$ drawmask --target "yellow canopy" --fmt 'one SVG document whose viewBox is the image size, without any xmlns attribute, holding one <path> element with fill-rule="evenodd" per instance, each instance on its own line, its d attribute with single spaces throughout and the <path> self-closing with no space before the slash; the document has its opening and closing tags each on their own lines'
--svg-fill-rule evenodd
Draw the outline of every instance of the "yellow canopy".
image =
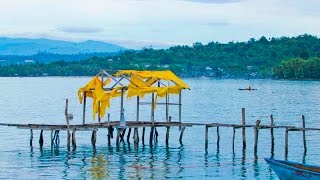
<svg viewBox="0 0 320 180">
<path fill-rule="evenodd" d="M 153 81 L 153 83 L 157 81 L 155 80 L 163 80 L 175 82 L 176 86 L 179 86 L 184 89 L 190 89 L 190 87 L 179 78 L 171 71 L 170 70 L 162 71 L 145 71 L 127 70 L 121 70 L 123 71 L 119 71 L 114 75 L 118 76 L 123 75 L 129 75 L 131 76 L 131 82 L 140 87 L 143 87 L 144 85 L 140 86 L 141 83 L 145 84 L 146 86 L 150 86 L 153 85 L 148 83 L 150 82 L 144 82 L 146 83 L 140 82 L 147 79 Z M 136 79 L 140 79 L 140 81 L 133 79 L 132 78 L 134 76 L 139 77 Z"/>
<path fill-rule="evenodd" d="M 127 97 L 130 98 L 134 96 L 138 96 L 144 98 L 145 94 L 152 93 L 156 93 L 156 100 L 158 98 L 157 97 L 164 97 L 168 94 L 178 94 L 180 93 L 182 89 L 190 89 L 190 87 L 179 78 L 172 72 L 170 70 L 162 71 L 147 71 L 125 70 L 121 70 L 123 71 L 119 71 L 114 75 L 118 76 L 125 75 L 130 75 L 130 83 L 128 87 L 128 92 Z M 172 81 L 176 85 L 163 87 L 151 86 L 158 81 L 158 82 L 161 80 Z M 156 107 L 156 101 L 155 102 L 154 107 Z"/>
</svg>

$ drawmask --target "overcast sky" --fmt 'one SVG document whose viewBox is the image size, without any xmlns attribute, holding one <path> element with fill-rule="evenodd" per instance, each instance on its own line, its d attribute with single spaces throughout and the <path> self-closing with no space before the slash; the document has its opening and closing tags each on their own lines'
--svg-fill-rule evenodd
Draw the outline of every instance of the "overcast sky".
<svg viewBox="0 0 320 180">
<path fill-rule="evenodd" d="M 246 41 L 252 37 L 257 39 L 262 36 L 271 37 L 294 36 L 306 33 L 320 36 L 320 0 L 314 0 L 0 0 L 0 36 L 12 37 L 43 38 L 78 41 L 89 40 L 98 40 L 113 43 L 131 48 L 152 47 L 168 47 L 174 45 L 190 45 L 195 42 L 201 42 L 205 44 L 212 41 L 226 42 L 231 41 Z"/>
</svg>

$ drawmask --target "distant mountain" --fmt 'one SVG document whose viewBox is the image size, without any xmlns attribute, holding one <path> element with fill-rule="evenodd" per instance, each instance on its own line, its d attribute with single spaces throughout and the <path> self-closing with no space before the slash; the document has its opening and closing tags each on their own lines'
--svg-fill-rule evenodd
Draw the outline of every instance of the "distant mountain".
<svg viewBox="0 0 320 180">
<path fill-rule="evenodd" d="M 16 38 L 12 38 L 0 37 L 0 55 L 32 55 L 40 53 L 38 52 L 43 52 L 57 54 L 64 54 L 66 55 L 84 53 L 109 53 L 118 52 L 126 49 L 120 46 L 108 43 L 97 41 L 92 41 L 92 40 L 81 42 L 73 42 L 57 40 L 43 39 L 45 38 L 38 39 Z"/>
</svg>

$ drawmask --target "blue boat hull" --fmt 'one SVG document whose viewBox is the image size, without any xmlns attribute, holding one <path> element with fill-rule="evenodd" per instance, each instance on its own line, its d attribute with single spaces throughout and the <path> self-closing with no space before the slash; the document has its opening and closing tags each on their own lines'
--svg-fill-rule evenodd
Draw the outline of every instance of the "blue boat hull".
<svg viewBox="0 0 320 180">
<path fill-rule="evenodd" d="M 284 161 L 276 160 L 269 158 L 265 158 L 265 159 L 279 178 L 281 180 L 320 180 L 320 167 L 316 166 L 307 165 L 288 161 Z"/>
</svg>

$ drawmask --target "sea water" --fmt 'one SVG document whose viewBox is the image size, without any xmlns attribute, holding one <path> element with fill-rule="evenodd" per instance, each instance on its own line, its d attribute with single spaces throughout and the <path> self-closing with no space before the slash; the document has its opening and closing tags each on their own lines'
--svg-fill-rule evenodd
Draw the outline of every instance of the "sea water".
<svg viewBox="0 0 320 180">
<path fill-rule="evenodd" d="M 209 128 L 209 146 L 205 150 L 205 126 L 199 126 L 187 127 L 184 132 L 183 143 L 179 143 L 179 127 L 171 127 L 169 145 L 165 145 L 165 128 L 158 128 L 159 140 L 150 147 L 148 137 L 150 129 L 146 129 L 145 146 L 140 141 L 138 148 L 134 146 L 132 137 L 130 143 L 122 143 L 117 147 L 113 138 L 111 146 L 107 146 L 107 129 L 100 129 L 97 133 L 97 142 L 95 147 L 91 145 L 91 132 L 78 131 L 76 135 L 78 148 L 68 151 L 66 144 L 66 131 L 60 131 L 60 141 L 58 145 L 51 146 L 50 139 L 50 131 L 44 131 L 44 145 L 41 149 L 38 142 L 40 131 L 34 130 L 33 147 L 29 146 L 30 130 L 12 127 L 0 126 L 0 179 L 169 179 L 278 179 L 264 159 L 271 156 L 271 147 L 270 130 L 261 129 L 259 133 L 258 153 L 256 157 L 253 152 L 254 130 L 248 127 L 246 133 L 247 146 L 246 150 L 242 150 L 241 129 L 237 129 L 234 152 L 232 148 L 232 128 L 220 127 L 220 147 L 216 143 L 216 128 Z M 251 80 L 207 79 L 183 79 L 192 89 L 182 91 L 182 121 L 200 123 L 241 123 L 241 107 L 246 109 L 246 124 L 254 124 L 256 120 L 261 120 L 261 124 L 270 125 L 270 115 L 273 114 L 276 125 L 283 125 L 302 126 L 301 115 L 306 115 L 306 127 L 320 127 L 319 122 L 320 96 L 320 82 L 314 81 Z M 23 78 L 15 77 L 13 78 L 0 78 L 0 123 L 43 124 L 65 124 L 65 99 L 69 98 L 69 111 L 74 117 L 70 124 L 82 124 L 82 105 L 78 102 L 77 92 L 78 88 L 86 84 L 90 79 L 89 77 L 53 77 Z M 302 132 L 289 132 L 289 149 L 288 160 L 320 165 L 320 133 L 316 131 L 307 131 L 308 152 L 304 156 L 303 149 Z M 284 159 L 284 129 L 275 129 L 275 143 L 274 158 Z M 136 98 L 124 98 L 125 120 L 136 120 Z M 120 116 L 119 105 L 121 100 L 117 98 L 111 101 L 111 108 L 107 110 L 111 120 L 119 120 Z M 151 107 L 147 105 L 140 105 L 140 120 L 149 121 L 151 114 Z M 157 105 L 155 112 L 155 121 L 165 121 L 165 106 Z M 97 122 L 93 120 L 91 106 L 92 100 L 87 100 L 86 123 Z M 170 106 L 169 113 L 173 121 L 178 121 L 178 106 Z M 239 88 L 250 86 L 259 90 L 253 91 L 238 91 Z M 178 97 L 172 95 L 169 102 L 178 103 Z M 140 100 L 146 102 L 150 101 L 150 96 Z M 165 102 L 160 97 L 157 102 Z M 107 121 L 107 116 L 101 120 Z M 140 136 L 143 131 L 139 129 Z"/>
</svg>

